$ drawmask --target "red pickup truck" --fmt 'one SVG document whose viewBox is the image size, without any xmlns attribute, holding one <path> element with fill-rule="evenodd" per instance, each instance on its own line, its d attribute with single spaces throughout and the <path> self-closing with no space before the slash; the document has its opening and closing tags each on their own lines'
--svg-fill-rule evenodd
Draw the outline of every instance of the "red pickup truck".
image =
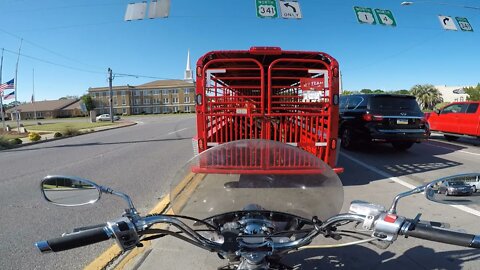
<svg viewBox="0 0 480 270">
<path fill-rule="evenodd" d="M 435 110 L 435 112 L 424 114 L 430 126 L 430 130 L 443 133 L 446 139 L 450 141 L 456 140 L 460 137 L 467 137 L 480 138 L 480 101 L 469 101 L 465 102 L 455 102 L 445 106 L 439 110 Z"/>
</svg>

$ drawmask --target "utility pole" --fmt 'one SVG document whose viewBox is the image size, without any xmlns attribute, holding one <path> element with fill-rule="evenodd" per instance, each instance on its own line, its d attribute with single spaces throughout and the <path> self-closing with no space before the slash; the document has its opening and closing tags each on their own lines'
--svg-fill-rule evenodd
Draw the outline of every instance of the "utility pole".
<svg viewBox="0 0 480 270">
<path fill-rule="evenodd" d="M 109 83 L 109 88 L 110 92 L 109 96 L 110 108 L 110 119 L 112 123 L 114 122 L 113 113 L 113 94 L 112 83 L 113 79 L 112 70 L 109 68 L 108 67 L 109 79 L 108 77 Z"/>
<path fill-rule="evenodd" d="M 0 93 L 0 110 L 2 122 L 3 130 L 6 131 L 6 127 L 3 106 L 3 93 Z M 4 48 L 2 48 L 2 53 L 0 63 L 0 84 L 1 86 L 2 78 L 3 64 L 3 60 Z"/>
</svg>

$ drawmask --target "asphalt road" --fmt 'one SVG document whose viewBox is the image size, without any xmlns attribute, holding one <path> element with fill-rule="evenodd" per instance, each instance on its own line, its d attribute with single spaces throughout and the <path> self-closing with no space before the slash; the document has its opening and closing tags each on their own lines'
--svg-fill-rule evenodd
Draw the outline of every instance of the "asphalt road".
<svg viewBox="0 0 480 270">
<path fill-rule="evenodd" d="M 135 126 L 86 135 L 0 152 L 0 238 L 3 242 L 0 246 L 0 269 L 81 269 L 114 242 L 109 242 L 65 252 L 40 255 L 33 245 L 35 241 L 56 237 L 76 227 L 102 223 L 119 217 L 125 204 L 120 198 L 103 195 L 101 201 L 93 205 L 74 208 L 69 208 L 50 205 L 42 199 L 39 190 L 40 179 L 48 174 L 62 174 L 79 176 L 130 194 L 139 211 L 147 213 L 169 189 L 169 179 L 193 155 L 191 139 L 195 132 L 194 115 L 177 115 L 175 116 L 147 117 L 138 118 L 139 124 Z M 400 154 L 385 144 L 366 148 L 353 152 L 345 151 L 340 156 L 340 166 L 345 167 L 345 173 L 340 176 L 345 188 L 344 211 L 352 199 L 361 199 L 388 205 L 395 194 L 408 189 L 401 184 L 416 185 L 447 175 L 475 171 L 479 171 L 480 148 L 467 141 L 448 143 L 442 139 L 416 145 L 409 151 Z M 405 268 L 420 269 L 442 268 L 447 269 L 474 268 L 480 256 L 479 252 L 435 243 L 426 242 L 409 238 L 398 241 L 386 251 L 365 245 L 325 252 L 310 251 L 290 256 L 289 260 L 327 268 L 334 265 L 348 269 L 362 266 L 366 269 L 379 268 L 398 263 Z M 200 265 L 202 269 L 211 269 L 222 264 L 214 254 L 203 255 L 198 249 L 175 241 L 161 239 L 155 243 L 159 247 L 147 257 L 144 267 L 148 269 L 149 264 L 157 269 L 159 261 L 168 269 L 182 269 L 180 264 Z M 434 220 L 448 222 L 455 227 L 478 233 L 478 217 L 455 208 L 426 201 L 420 194 L 401 201 L 398 213 L 411 217 L 422 211 L 424 220 Z"/>
<path fill-rule="evenodd" d="M 71 208 L 55 206 L 44 201 L 39 190 L 40 180 L 48 174 L 56 174 L 73 175 L 93 180 L 100 184 L 110 186 L 116 190 L 128 193 L 133 199 L 138 210 L 145 213 L 157 203 L 160 196 L 168 192 L 169 186 L 168 182 L 176 171 L 193 155 L 191 138 L 195 132 L 194 115 L 176 115 L 172 116 L 146 117 L 136 120 L 141 121 L 136 126 L 106 131 L 34 145 L 0 152 L 0 238 L 2 242 L 0 246 L 0 269 L 81 269 L 114 242 L 107 242 L 97 245 L 56 254 L 40 254 L 33 245 L 36 241 L 57 237 L 76 227 L 102 223 L 120 217 L 126 204 L 117 197 L 103 195 L 101 201 L 93 205 Z"/>
</svg>

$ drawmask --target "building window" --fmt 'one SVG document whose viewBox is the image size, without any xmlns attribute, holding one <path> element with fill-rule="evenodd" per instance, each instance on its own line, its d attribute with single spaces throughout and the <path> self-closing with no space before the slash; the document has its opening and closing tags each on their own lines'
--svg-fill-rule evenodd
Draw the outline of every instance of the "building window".
<svg viewBox="0 0 480 270">
<path fill-rule="evenodd" d="M 155 95 L 159 95 L 160 94 L 160 90 L 153 90 L 153 94 Z"/>
<path fill-rule="evenodd" d="M 153 98 L 152 100 L 152 104 L 160 104 L 160 99 L 158 98 Z"/>
<path fill-rule="evenodd" d="M 184 99 L 184 103 L 190 103 L 191 101 L 190 96 L 185 96 Z"/>
<path fill-rule="evenodd" d="M 179 98 L 177 97 L 173 97 L 172 100 L 173 103 L 179 103 Z"/>
<path fill-rule="evenodd" d="M 185 112 L 189 112 L 187 113 L 191 112 L 191 107 L 189 106 L 185 106 Z"/>
<path fill-rule="evenodd" d="M 169 90 L 168 89 L 164 89 L 163 91 L 162 89 L 162 94 L 164 95 L 168 95 L 169 94 Z"/>
<path fill-rule="evenodd" d="M 134 105 L 140 105 L 140 99 L 138 98 L 137 97 L 134 101 Z"/>
<path fill-rule="evenodd" d="M 124 90 L 122 90 L 121 93 L 122 96 L 125 96 L 126 95 L 126 91 Z"/>
<path fill-rule="evenodd" d="M 164 104 L 168 104 L 169 103 L 169 99 L 168 98 L 164 98 L 163 101 Z"/>
<path fill-rule="evenodd" d="M 193 93 L 193 89 L 189 88 L 185 88 L 184 91 L 185 94 Z"/>
<path fill-rule="evenodd" d="M 143 95 L 146 96 L 150 93 L 147 93 L 150 91 L 147 90 L 143 90 Z"/>
<path fill-rule="evenodd" d="M 170 111 L 171 110 L 167 107 L 163 107 L 163 113 L 169 113 Z"/>
<path fill-rule="evenodd" d="M 459 99 L 459 101 L 462 101 L 460 102 L 464 101 L 464 97 L 462 95 Z"/>
<path fill-rule="evenodd" d="M 174 112 L 178 112 L 178 107 L 176 106 L 174 106 L 173 109 Z"/>
<path fill-rule="evenodd" d="M 137 114 L 139 113 L 139 108 L 134 108 L 134 113 Z"/>
<path fill-rule="evenodd" d="M 126 108 L 122 108 L 122 114 L 127 114 L 127 109 Z"/>
<path fill-rule="evenodd" d="M 126 98 L 124 97 L 122 97 L 122 105 L 126 105 Z"/>
<path fill-rule="evenodd" d="M 107 94 L 106 90 L 104 93 L 103 91 L 103 96 L 106 97 L 107 97 L 108 92 Z"/>
<path fill-rule="evenodd" d="M 144 98 L 144 104 L 150 104 L 150 99 L 148 98 Z"/>
<path fill-rule="evenodd" d="M 140 96 L 140 94 L 141 90 L 134 90 L 134 96 Z"/>
<path fill-rule="evenodd" d="M 170 93 L 174 94 L 178 94 L 178 89 L 174 89 L 170 91 L 172 92 Z"/>
<path fill-rule="evenodd" d="M 150 113 L 148 114 L 152 113 L 152 111 L 150 107 L 146 107 L 148 108 L 144 108 L 144 112 L 146 113 Z"/>
<path fill-rule="evenodd" d="M 117 101 L 117 97 L 115 95 L 113 98 L 113 103 L 116 107 L 118 105 Z"/>
</svg>

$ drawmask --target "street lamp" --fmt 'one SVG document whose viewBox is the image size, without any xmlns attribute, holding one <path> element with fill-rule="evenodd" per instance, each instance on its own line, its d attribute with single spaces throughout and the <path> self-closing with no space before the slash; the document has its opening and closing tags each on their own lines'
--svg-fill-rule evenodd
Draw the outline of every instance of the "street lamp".
<svg viewBox="0 0 480 270">
<path fill-rule="evenodd" d="M 453 6 L 470 9 L 480 10 L 480 7 L 469 6 L 463 5 L 452 4 L 448 3 L 431 1 L 405 1 L 400 3 L 402 4 L 400 5 L 404 6 L 408 6 L 412 5 L 416 3 L 429 3 L 441 5 Z"/>
</svg>

